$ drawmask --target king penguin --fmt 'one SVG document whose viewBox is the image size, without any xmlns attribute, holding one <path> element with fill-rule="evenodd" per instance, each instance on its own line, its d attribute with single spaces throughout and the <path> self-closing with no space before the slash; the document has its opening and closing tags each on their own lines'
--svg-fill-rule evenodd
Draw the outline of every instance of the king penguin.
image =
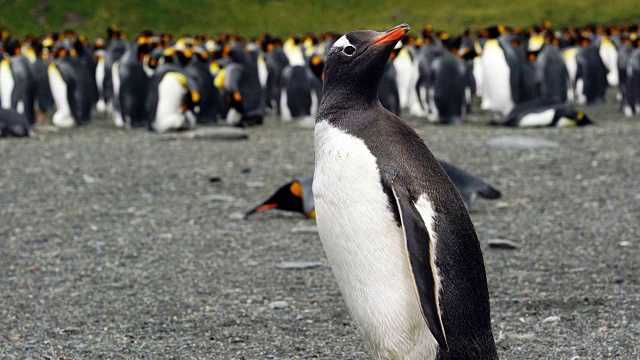
<svg viewBox="0 0 640 360">
<path fill-rule="evenodd" d="M 373 359 L 497 359 L 497 353 L 491 327 L 488 289 L 480 244 L 462 199 L 440 165 L 414 130 L 402 120 L 383 108 L 378 99 L 377 92 L 388 58 L 397 41 L 405 35 L 410 26 L 403 24 L 382 33 L 369 30 L 354 31 L 343 36 L 330 49 L 325 68 L 324 89 L 315 127 L 315 169 L 313 189 L 319 235 L 346 304 Z"/>
</svg>

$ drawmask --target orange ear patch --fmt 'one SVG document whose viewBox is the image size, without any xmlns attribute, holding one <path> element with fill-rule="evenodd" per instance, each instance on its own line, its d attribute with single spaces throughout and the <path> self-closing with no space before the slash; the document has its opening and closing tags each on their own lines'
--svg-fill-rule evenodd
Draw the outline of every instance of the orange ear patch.
<svg viewBox="0 0 640 360">
<path fill-rule="evenodd" d="M 295 181 L 291 184 L 290 188 L 290 192 L 295 196 L 299 198 L 302 198 L 302 188 L 299 182 Z"/>
</svg>

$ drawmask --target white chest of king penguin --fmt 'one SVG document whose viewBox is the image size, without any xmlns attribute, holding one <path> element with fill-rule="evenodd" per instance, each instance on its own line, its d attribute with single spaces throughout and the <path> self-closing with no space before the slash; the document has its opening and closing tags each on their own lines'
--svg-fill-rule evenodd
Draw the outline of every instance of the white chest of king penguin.
<svg viewBox="0 0 640 360">
<path fill-rule="evenodd" d="M 313 186 L 318 227 L 323 246 L 344 299 L 371 356 L 376 359 L 496 359 L 497 355 L 490 322 L 489 297 L 481 249 L 474 229 L 464 204 L 447 175 L 419 136 L 402 120 L 382 107 L 377 97 L 378 88 L 388 59 L 395 45 L 408 32 L 409 26 L 404 24 L 382 33 L 368 30 L 353 31 L 335 42 L 329 53 L 325 68 L 324 91 L 315 126 L 315 172 Z"/>
</svg>

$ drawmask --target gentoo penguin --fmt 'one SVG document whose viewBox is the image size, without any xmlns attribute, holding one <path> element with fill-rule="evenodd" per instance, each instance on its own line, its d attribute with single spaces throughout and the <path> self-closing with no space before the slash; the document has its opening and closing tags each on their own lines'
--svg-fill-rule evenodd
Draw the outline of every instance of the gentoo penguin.
<svg viewBox="0 0 640 360">
<path fill-rule="evenodd" d="M 146 101 L 148 89 L 148 78 L 142 64 L 139 61 L 138 47 L 135 41 L 126 44 L 127 49 L 121 58 L 113 64 L 111 73 L 113 78 L 112 82 L 113 86 L 113 116 L 115 127 L 123 127 L 125 124 L 133 128 L 143 128 L 148 126 L 148 121 L 146 113 Z"/>
<path fill-rule="evenodd" d="M 31 127 L 27 119 L 22 115 L 13 110 L 0 109 L 0 137 L 26 137 L 30 136 L 30 129 Z"/>
<path fill-rule="evenodd" d="M 501 125 L 516 127 L 561 127 L 582 126 L 589 125 L 593 123 L 589 117 L 582 112 L 579 112 L 570 106 L 553 100 L 545 99 L 535 99 L 516 105 L 513 109 L 505 118 Z"/>
<path fill-rule="evenodd" d="M 245 217 L 257 213 L 273 209 L 302 213 L 309 218 L 315 218 L 315 210 L 312 187 L 313 181 L 313 177 L 307 177 L 294 180 L 282 186 L 271 196 L 265 201 L 256 207 L 246 213 Z M 497 199 L 501 197 L 501 192 L 486 182 L 482 179 L 471 174 L 446 161 L 440 160 L 438 161 L 460 194 L 465 205 L 469 211 L 473 211 L 475 202 L 478 196 L 487 199 Z M 387 69 L 390 67 L 388 62 Z"/>
<path fill-rule="evenodd" d="M 251 210 L 246 213 L 245 217 L 261 212 L 272 209 L 277 209 L 287 211 L 302 213 L 308 218 L 315 218 L 315 210 L 313 193 L 312 191 L 313 177 L 306 177 L 291 181 L 281 187 L 270 197 L 260 205 Z"/>
<path fill-rule="evenodd" d="M 451 181 L 415 131 L 399 118 L 383 108 L 376 95 L 389 56 L 397 41 L 410 29 L 403 24 L 383 33 L 367 30 L 354 31 L 338 39 L 330 49 L 325 68 L 324 91 L 315 126 L 315 169 L 313 189 L 319 235 L 346 304 L 370 354 L 377 359 L 498 359 L 492 334 L 488 291 L 480 244 L 464 204 Z"/>
</svg>

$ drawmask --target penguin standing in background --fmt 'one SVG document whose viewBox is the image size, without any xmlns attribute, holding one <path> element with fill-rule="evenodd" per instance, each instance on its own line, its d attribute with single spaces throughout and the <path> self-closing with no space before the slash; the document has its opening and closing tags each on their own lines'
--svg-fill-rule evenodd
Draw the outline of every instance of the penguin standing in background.
<svg viewBox="0 0 640 360">
<path fill-rule="evenodd" d="M 516 127 L 567 127 L 591 125 L 593 123 L 589 117 L 582 112 L 579 112 L 570 106 L 551 99 L 540 98 L 518 104 L 514 108 L 505 118 L 501 125 Z"/>
<path fill-rule="evenodd" d="M 148 118 L 146 114 L 146 98 L 149 81 L 142 64 L 138 61 L 139 57 L 138 46 L 135 42 L 127 43 L 127 49 L 121 58 L 114 63 L 111 71 L 113 78 L 112 82 L 114 91 L 113 106 L 113 119 L 116 127 L 122 127 L 126 124 L 133 128 L 142 128 L 148 126 Z"/>
<path fill-rule="evenodd" d="M 463 61 L 457 58 L 452 52 L 457 53 L 460 43 L 459 39 L 454 40 L 447 39 L 445 46 L 451 51 L 445 51 L 431 62 L 429 74 L 430 74 L 429 87 L 430 120 L 437 121 L 441 124 L 462 124 L 462 115 L 466 107 L 465 98 L 466 76 L 466 67 Z"/>
<path fill-rule="evenodd" d="M 98 99 L 98 102 L 103 101 L 105 105 L 106 110 L 111 111 L 112 103 L 114 95 L 112 69 L 114 63 L 123 56 L 126 50 L 126 43 L 122 40 L 123 34 L 110 28 L 108 32 L 110 39 L 105 50 L 104 64 L 103 62 L 104 70 L 102 88 L 102 99 Z M 101 108 L 101 105 L 97 106 Z M 96 75 L 98 75 L 97 71 Z"/>
<path fill-rule="evenodd" d="M 401 110 L 396 71 L 392 60 L 388 60 L 378 91 L 378 96 L 381 103 L 386 109 L 398 116 L 399 116 Z"/>
<path fill-rule="evenodd" d="M 293 119 L 298 119 L 306 117 L 315 116 L 321 95 L 318 91 L 321 85 L 320 81 L 313 73 L 307 65 L 298 65 L 294 66 L 288 66 L 283 69 L 280 81 L 280 101 L 279 108 L 282 121 L 289 121 Z"/>
<path fill-rule="evenodd" d="M 519 84 L 521 77 L 521 67 L 522 63 L 519 59 L 514 49 L 508 43 L 498 41 L 501 34 L 501 27 L 493 27 L 488 30 L 488 39 L 485 43 L 482 53 L 481 64 L 483 72 L 482 77 L 482 82 L 483 86 L 482 93 L 483 98 L 482 109 L 495 111 L 506 115 L 513 107 L 518 99 Z"/>
<path fill-rule="evenodd" d="M 624 116 L 631 117 L 629 116 L 640 114 L 640 52 L 639 41 L 637 38 L 634 42 L 635 49 L 630 54 L 627 62 L 626 97 L 626 101 L 623 107 Z"/>
<path fill-rule="evenodd" d="M 598 46 L 586 38 L 582 38 L 582 43 L 583 47 L 578 51 L 576 58 L 577 68 L 576 72 L 575 89 L 578 104 L 585 104 L 589 105 L 605 103 L 605 96 L 608 85 L 607 74 L 607 69 L 600 56 Z"/>
<path fill-rule="evenodd" d="M 52 120 L 54 125 L 58 127 L 72 127 L 76 125 L 86 125 L 91 121 L 92 95 L 91 83 L 88 78 L 92 75 L 86 72 L 86 68 L 81 64 L 75 56 L 75 49 L 69 48 L 69 44 L 59 43 L 55 46 L 54 54 L 57 59 L 48 66 L 48 73 L 51 90 L 56 106 L 56 111 L 53 116 Z"/>
<path fill-rule="evenodd" d="M 569 86 L 569 74 L 561 53 L 554 42 L 556 38 L 550 38 L 551 35 L 548 35 L 545 45 L 535 59 L 536 77 L 537 86 L 541 97 L 560 103 L 565 103 L 567 99 L 567 95 Z"/>
<path fill-rule="evenodd" d="M 621 40 L 622 41 L 621 46 L 618 53 L 618 60 L 617 64 L 618 70 L 618 77 L 619 91 L 618 95 L 620 101 L 621 99 L 623 113 L 625 109 L 626 97 L 626 92 L 627 68 L 628 60 L 634 48 L 632 45 L 633 42 L 630 35 L 626 34 Z"/>
<path fill-rule="evenodd" d="M 196 104 L 199 102 L 200 98 L 195 81 L 188 76 L 180 67 L 170 63 L 163 63 L 157 67 L 155 72 L 149 82 L 146 106 L 146 111 L 149 125 L 151 130 L 162 132 L 170 130 L 177 130 L 194 127 L 196 121 L 195 116 L 192 111 Z M 170 51 L 167 55 L 172 56 Z"/>
<path fill-rule="evenodd" d="M 377 97 L 378 88 L 389 56 L 394 46 L 408 31 L 408 25 L 401 25 L 382 33 L 365 30 L 351 32 L 336 41 L 331 48 L 325 67 L 324 92 L 315 127 L 315 168 L 313 189 L 319 235 L 346 304 L 372 358 L 382 359 L 498 359 L 492 332 L 487 284 L 480 245 L 465 206 L 450 179 L 415 131 L 403 121 L 382 107 Z"/>
<path fill-rule="evenodd" d="M 209 56 L 206 50 L 200 47 L 195 47 L 189 63 L 184 70 L 190 77 L 194 79 L 197 89 L 200 94 L 200 99 L 196 116 L 198 124 L 213 124 L 217 122 L 221 98 L 218 90 L 214 85 L 214 78 L 209 69 Z"/>
<path fill-rule="evenodd" d="M 3 44 L 3 48 L 10 58 L 5 57 L 0 62 L 0 97 L 3 109 L 12 109 L 25 116 L 30 124 L 34 125 L 35 119 L 34 103 L 36 88 L 36 83 L 32 72 L 32 68 L 31 64 L 26 56 L 21 55 L 20 43 L 16 41 L 8 41 Z"/>
<path fill-rule="evenodd" d="M 598 37 L 599 43 L 599 54 L 607 70 L 607 81 L 609 86 L 614 87 L 618 86 L 619 82 L 618 67 L 617 68 L 618 56 L 618 51 L 615 44 L 611 40 L 608 33 L 603 33 Z M 605 30 L 599 29 L 603 32 Z"/>
<path fill-rule="evenodd" d="M 35 83 L 35 103 L 38 110 L 43 113 L 49 113 L 53 111 L 54 102 L 47 71 L 50 61 L 47 57 L 45 61 L 42 43 L 39 42 L 34 44 L 34 51 L 36 56 L 35 60 L 32 64 L 32 71 Z"/>
</svg>

